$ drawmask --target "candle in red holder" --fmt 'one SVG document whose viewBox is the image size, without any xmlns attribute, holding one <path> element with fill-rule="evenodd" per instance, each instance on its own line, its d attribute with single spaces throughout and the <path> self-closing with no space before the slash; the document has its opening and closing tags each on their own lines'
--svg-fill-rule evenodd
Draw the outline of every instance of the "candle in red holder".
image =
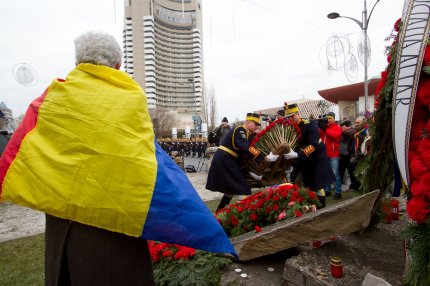
<svg viewBox="0 0 430 286">
<path fill-rule="evenodd" d="M 382 210 L 385 224 L 386 223 L 391 224 L 392 222 L 392 213 L 391 200 L 387 198 L 382 200 Z"/>
<path fill-rule="evenodd" d="M 332 257 L 330 261 L 331 267 L 331 273 L 333 277 L 337 278 L 341 278 L 344 276 L 343 269 L 342 261 L 340 257 Z"/>
<path fill-rule="evenodd" d="M 316 248 L 320 248 L 321 246 L 322 245 L 320 240 L 314 240 L 313 243 L 313 247 Z"/>
<path fill-rule="evenodd" d="M 392 216 L 392 220 L 399 220 L 399 204 L 398 200 L 394 199 L 391 199 L 391 206 L 392 212 L 391 210 Z"/>
</svg>

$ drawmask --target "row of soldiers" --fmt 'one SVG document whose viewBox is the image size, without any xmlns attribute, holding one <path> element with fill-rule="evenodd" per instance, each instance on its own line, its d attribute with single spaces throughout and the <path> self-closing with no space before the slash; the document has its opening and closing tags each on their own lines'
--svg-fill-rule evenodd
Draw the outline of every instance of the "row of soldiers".
<svg viewBox="0 0 430 286">
<path fill-rule="evenodd" d="M 206 149 L 209 144 L 207 138 L 199 138 L 187 139 L 189 138 L 181 139 L 161 138 L 157 138 L 157 141 L 161 148 L 170 156 L 172 156 L 172 152 L 176 151 L 181 156 L 192 157 L 196 157 L 201 158 L 205 156 Z"/>
</svg>

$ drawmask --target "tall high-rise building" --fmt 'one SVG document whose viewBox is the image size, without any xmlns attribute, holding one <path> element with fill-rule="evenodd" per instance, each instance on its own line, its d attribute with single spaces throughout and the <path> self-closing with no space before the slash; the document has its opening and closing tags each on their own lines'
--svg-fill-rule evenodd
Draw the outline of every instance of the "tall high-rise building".
<svg viewBox="0 0 430 286">
<path fill-rule="evenodd" d="M 125 24 L 123 37 L 124 61 L 124 68 L 144 89 L 147 96 L 149 109 L 173 110 L 179 113 L 198 114 L 202 112 L 203 78 L 202 24 L 202 13 L 201 0 L 125 0 Z"/>
</svg>

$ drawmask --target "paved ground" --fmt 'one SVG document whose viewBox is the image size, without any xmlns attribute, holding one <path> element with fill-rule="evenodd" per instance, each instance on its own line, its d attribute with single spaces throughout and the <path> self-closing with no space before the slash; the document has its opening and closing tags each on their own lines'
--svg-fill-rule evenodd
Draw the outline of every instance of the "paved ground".
<svg viewBox="0 0 430 286">
<path fill-rule="evenodd" d="M 45 217 L 43 213 L 8 203 L 0 203 L 0 242 L 18 238 L 24 236 L 28 236 L 44 232 L 45 226 Z M 197 166 L 203 165 L 202 172 L 192 173 L 187 173 L 189 179 L 201 197 L 205 201 L 220 198 L 222 194 L 209 191 L 205 189 L 207 175 L 206 166 L 208 159 L 190 158 L 185 158 L 185 165 L 194 165 L 197 170 Z"/>
</svg>

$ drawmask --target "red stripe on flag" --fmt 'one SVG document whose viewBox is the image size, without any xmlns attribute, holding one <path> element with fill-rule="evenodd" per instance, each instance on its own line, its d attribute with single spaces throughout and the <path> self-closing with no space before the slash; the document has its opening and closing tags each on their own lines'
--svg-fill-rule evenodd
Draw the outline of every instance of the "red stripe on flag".
<svg viewBox="0 0 430 286">
<path fill-rule="evenodd" d="M 19 151 L 22 142 L 26 135 L 32 130 L 36 127 L 39 109 L 46 96 L 48 89 L 46 89 L 45 92 L 31 103 L 26 112 L 25 116 L 23 120 L 12 136 L 9 142 L 0 159 L 0 198 L 1 196 L 4 179 L 12 162 L 14 161 Z"/>
</svg>

